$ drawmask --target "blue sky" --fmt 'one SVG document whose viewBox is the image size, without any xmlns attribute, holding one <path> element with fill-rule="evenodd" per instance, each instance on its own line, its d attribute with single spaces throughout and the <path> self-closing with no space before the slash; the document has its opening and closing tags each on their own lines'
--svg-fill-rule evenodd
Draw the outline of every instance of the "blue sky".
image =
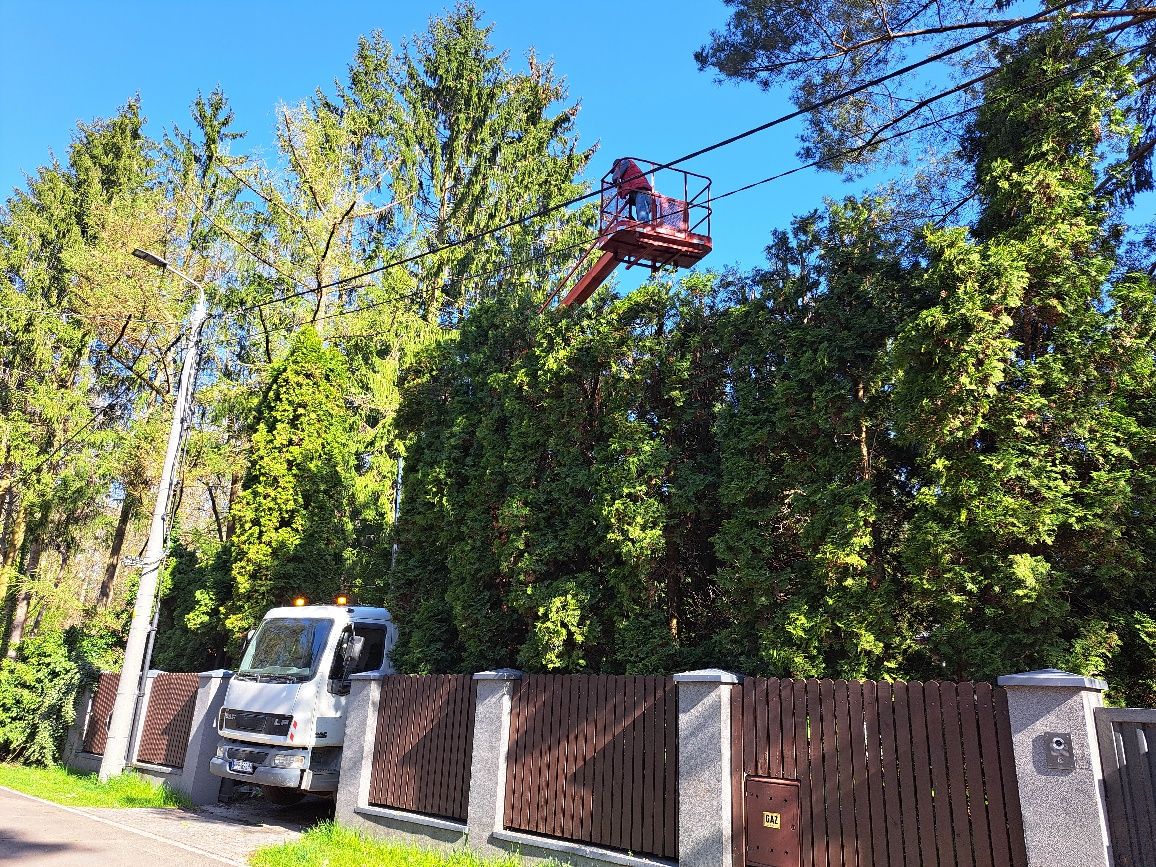
<svg viewBox="0 0 1156 867">
<path fill-rule="evenodd" d="M 447 8 L 448 3 L 414 2 L 251 2 L 95 2 L 0 0 L 0 189 L 6 197 L 54 153 L 64 157 L 75 123 L 109 116 L 139 91 L 149 134 L 156 137 L 174 124 L 189 126 L 189 105 L 197 93 L 221 85 L 235 109 L 238 127 L 249 135 L 233 149 L 269 152 L 276 105 L 296 102 L 344 75 L 359 36 L 379 28 L 395 45 L 425 28 L 429 18 Z M 728 16 L 721 0 L 555 3 L 479 0 L 477 5 L 495 28 L 491 39 L 497 48 L 510 51 L 510 67 L 521 68 L 531 45 L 567 79 L 571 96 L 582 103 L 577 125 L 583 141 L 600 143 L 590 174 L 600 177 L 616 155 L 631 154 L 665 162 L 788 111 L 788 101 L 748 85 L 716 84 L 710 74 L 698 71 L 691 55 Z M 703 264 L 757 266 L 772 227 L 787 225 L 791 215 L 819 205 L 822 194 L 840 196 L 845 192 L 835 176 L 808 171 L 720 202 L 713 224 L 715 251 Z M 716 195 L 795 164 L 797 126 L 778 128 L 687 164 L 686 168 L 712 177 Z"/>
<path fill-rule="evenodd" d="M 236 151 L 270 155 L 276 105 L 298 101 L 344 77 L 359 36 L 379 29 L 396 45 L 420 30 L 452 3 L 339 0 L 327 5 L 301 0 L 156 1 L 0 0 L 0 198 L 5 198 L 55 152 L 63 157 L 77 122 L 108 116 L 139 92 L 150 135 L 157 137 L 174 124 L 189 126 L 189 106 L 197 92 L 222 86 L 247 137 L 233 146 Z M 717 84 L 710 73 L 698 71 L 691 55 L 728 19 L 722 0 L 637 0 L 629 4 L 600 0 L 556 4 L 500 0 L 476 0 L 486 20 L 494 24 L 492 43 L 510 54 L 510 68 L 522 68 L 531 45 L 567 79 L 571 98 L 582 103 L 577 125 L 583 142 L 600 144 L 589 177 L 601 177 L 616 156 L 627 154 L 666 162 L 791 110 L 782 93 L 764 93 L 753 85 Z M 791 217 L 819 206 L 824 196 L 838 198 L 859 191 L 830 173 L 810 169 L 719 202 L 713 221 L 714 252 L 702 263 L 715 268 L 760 266 L 771 229 L 788 225 Z M 712 177 L 715 196 L 796 165 L 798 122 L 764 132 L 686 164 L 685 168 Z M 1136 215 L 1152 214 L 1152 195 L 1137 204 Z M 645 275 L 634 271 L 622 280 L 623 289 L 637 284 Z"/>
</svg>

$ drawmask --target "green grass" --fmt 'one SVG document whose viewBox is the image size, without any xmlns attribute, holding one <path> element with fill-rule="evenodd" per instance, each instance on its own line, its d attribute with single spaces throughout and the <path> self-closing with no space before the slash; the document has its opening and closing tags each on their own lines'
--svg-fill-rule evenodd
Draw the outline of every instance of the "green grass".
<svg viewBox="0 0 1156 867">
<path fill-rule="evenodd" d="M 443 852 L 370 837 L 362 833 L 329 823 L 322 823 L 308 830 L 295 842 L 259 849 L 250 856 L 250 864 L 259 867 L 359 867 L 370 864 L 386 867 L 522 867 L 524 861 L 513 855 L 501 859 L 483 858 L 465 849 Z"/>
<path fill-rule="evenodd" d="M 62 767 L 46 768 L 0 763 L 0 785 L 64 805 L 87 807 L 158 807 L 167 808 L 188 806 L 189 802 L 184 796 L 163 786 L 158 786 L 136 773 L 127 772 L 111 779 L 106 783 L 100 783 L 95 774 L 81 774 Z"/>
</svg>

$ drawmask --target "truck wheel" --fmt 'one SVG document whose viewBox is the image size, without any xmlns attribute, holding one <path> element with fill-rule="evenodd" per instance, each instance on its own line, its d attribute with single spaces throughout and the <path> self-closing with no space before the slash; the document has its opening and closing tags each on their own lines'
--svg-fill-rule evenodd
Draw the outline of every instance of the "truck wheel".
<svg viewBox="0 0 1156 867">
<path fill-rule="evenodd" d="M 278 806 L 289 806 L 297 803 L 304 798 L 305 793 L 299 789 L 294 789 L 274 786 L 262 785 L 261 788 L 263 796 L 268 802 Z"/>
</svg>

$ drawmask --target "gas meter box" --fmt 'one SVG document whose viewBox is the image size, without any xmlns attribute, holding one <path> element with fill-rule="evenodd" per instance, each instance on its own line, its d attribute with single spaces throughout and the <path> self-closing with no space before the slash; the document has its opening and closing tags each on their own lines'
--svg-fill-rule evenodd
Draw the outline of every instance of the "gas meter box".
<svg viewBox="0 0 1156 867">
<path fill-rule="evenodd" d="M 764 777 L 748 776 L 744 786 L 745 840 L 746 863 L 751 867 L 800 867 L 801 855 L 800 792 L 798 781 Z"/>
</svg>

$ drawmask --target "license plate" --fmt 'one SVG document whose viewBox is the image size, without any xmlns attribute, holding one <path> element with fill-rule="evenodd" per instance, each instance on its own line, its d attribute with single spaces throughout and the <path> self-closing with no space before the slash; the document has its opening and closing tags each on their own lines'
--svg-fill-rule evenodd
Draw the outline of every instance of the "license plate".
<svg viewBox="0 0 1156 867">
<path fill-rule="evenodd" d="M 239 760 L 231 760 L 229 764 L 229 770 L 235 773 L 250 774 L 254 773 L 254 765 L 252 762 Z"/>
</svg>

